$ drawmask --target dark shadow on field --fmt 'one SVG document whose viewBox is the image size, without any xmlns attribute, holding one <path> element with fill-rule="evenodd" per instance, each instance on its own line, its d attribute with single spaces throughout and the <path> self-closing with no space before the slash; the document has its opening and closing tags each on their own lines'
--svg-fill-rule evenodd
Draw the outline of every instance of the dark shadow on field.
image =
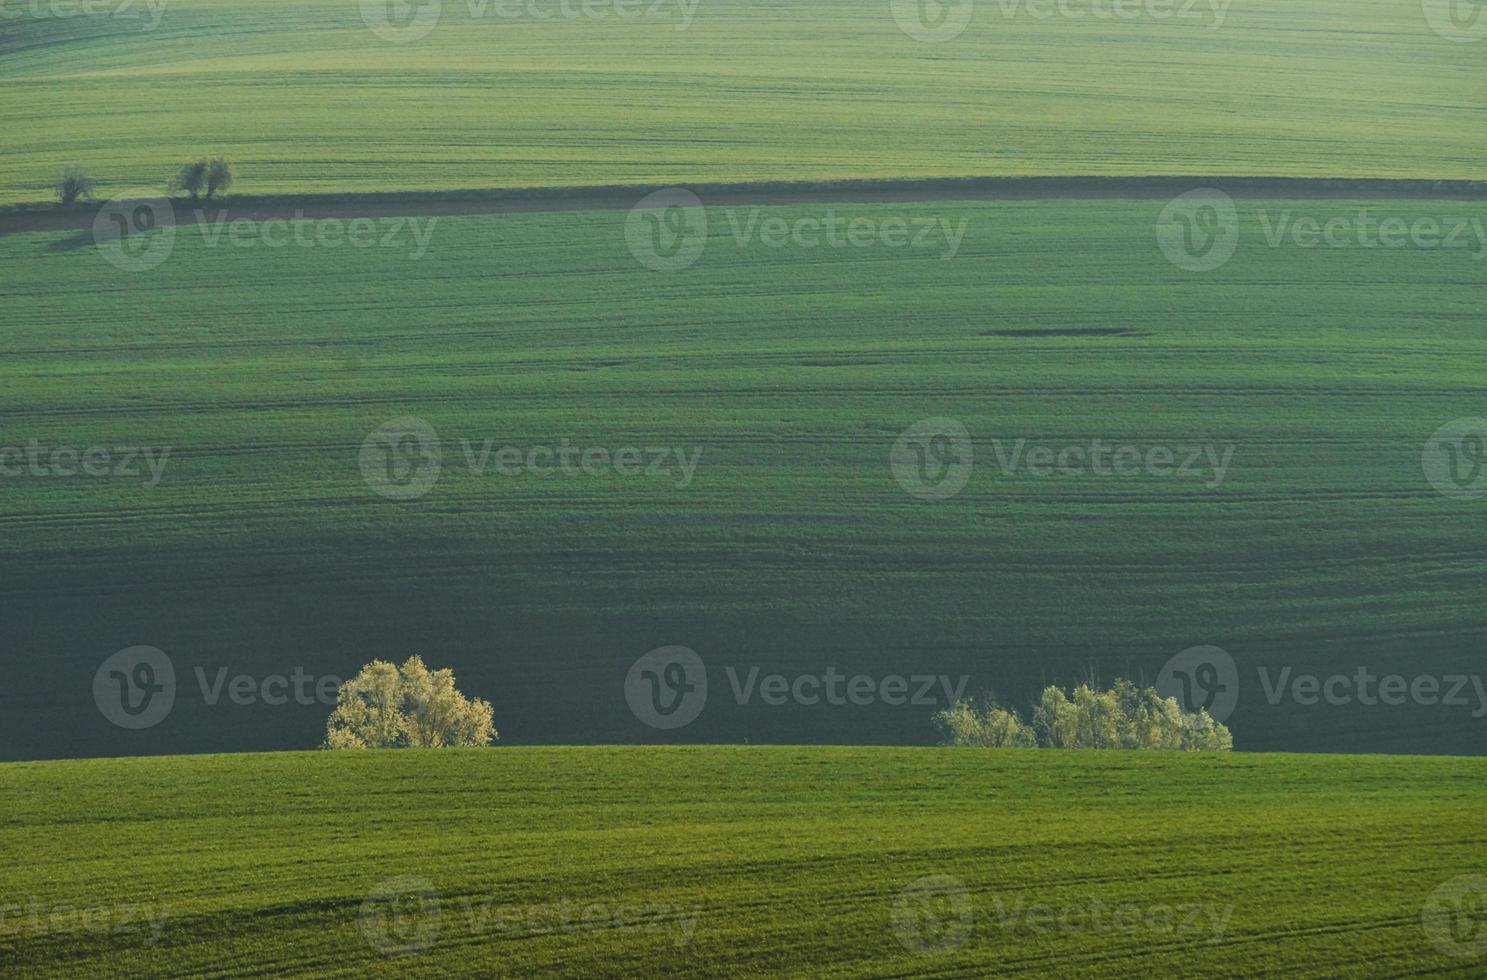
<svg viewBox="0 0 1487 980">
<path fill-rule="evenodd" d="M 987 697 L 1031 716 L 1042 688 L 1127 677 L 1142 685 L 1156 682 L 1174 653 L 1232 629 L 1219 622 L 1200 631 L 1146 615 L 1146 628 L 1108 629 L 1113 601 L 1072 606 L 1042 636 L 974 597 L 986 588 L 959 571 L 918 592 L 864 592 L 862 600 L 843 607 L 840 585 L 802 572 L 752 589 L 744 577 L 729 577 L 727 594 L 769 604 L 769 611 L 719 603 L 717 576 L 681 576 L 650 593 L 666 601 L 629 601 L 631 582 L 601 570 L 543 569 L 503 560 L 475 566 L 462 560 L 459 542 L 444 538 L 423 560 L 411 549 L 380 565 L 398 574 L 356 577 L 319 558 L 275 564 L 137 547 L 132 560 L 80 573 L 61 558 L 0 579 L 9 628 L 27 639 L 25 653 L 8 659 L 16 682 L 0 690 L 0 762 L 42 758 L 314 749 L 322 739 L 335 696 L 320 683 L 349 677 L 373 659 L 400 662 L 417 652 L 432 666 L 453 668 L 462 692 L 491 701 L 502 744 L 934 744 L 941 736 L 931 717 L 957 697 Z M 1480 675 L 1481 629 L 1471 628 L 1428 637 L 1261 636 L 1223 645 L 1234 662 L 1235 707 L 1225 718 L 1240 751 L 1443 754 L 1487 753 L 1484 702 L 1470 683 L 1452 700 L 1453 678 Z M 635 711 L 631 678 L 642 655 L 669 645 L 693 649 L 703 667 L 695 715 L 674 727 L 656 727 Z M 107 658 L 135 644 L 154 647 L 170 660 L 173 687 L 164 714 L 144 728 L 120 727 L 104 712 L 123 695 L 103 670 Z M 1427 703 L 1381 696 L 1380 677 L 1442 677 Z M 1329 678 L 1353 676 L 1362 664 L 1372 672 L 1369 689 L 1339 682 L 1332 698 Z M 816 599 L 792 608 L 782 596 Z M 828 597 L 838 611 L 821 614 Z"/>
<path fill-rule="evenodd" d="M 776 182 L 609 185 L 292 195 L 234 195 L 205 202 L 173 199 L 178 224 L 203 223 L 204 204 L 216 204 L 221 219 L 288 220 L 371 217 L 432 216 L 629 209 L 648 195 L 680 188 L 695 193 L 703 206 L 785 206 L 815 204 L 886 204 L 952 201 L 1167 199 L 1199 187 L 1215 189 L 1239 198 L 1384 200 L 1419 199 L 1472 201 L 1487 198 L 1487 182 L 1464 180 L 1173 175 L 1111 177 L 1073 176 L 942 178 Z M 30 204 L 0 206 L 0 234 L 90 228 L 98 208 Z M 111 203 L 118 205 L 141 203 L 127 199 Z"/>
<path fill-rule="evenodd" d="M 74 236 L 54 241 L 47 246 L 48 251 L 56 253 L 63 253 L 75 251 L 91 244 L 93 240 L 91 235 L 87 233 L 81 233 Z"/>
</svg>

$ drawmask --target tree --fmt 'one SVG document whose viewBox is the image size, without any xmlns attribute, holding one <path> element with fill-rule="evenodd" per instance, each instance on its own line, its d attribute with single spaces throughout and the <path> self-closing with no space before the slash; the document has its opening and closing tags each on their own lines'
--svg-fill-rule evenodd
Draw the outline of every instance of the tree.
<svg viewBox="0 0 1487 980">
<path fill-rule="evenodd" d="M 1106 749 L 1122 747 L 1120 708 L 1114 691 L 1099 692 L 1085 684 L 1081 684 L 1074 691 L 1073 703 L 1076 722 L 1076 743 L 1084 747 Z"/>
<path fill-rule="evenodd" d="M 1231 732 L 1202 709 L 1195 713 L 1184 712 L 1174 698 L 1163 698 L 1152 688 L 1139 689 L 1126 679 L 1118 679 L 1109 691 L 1100 691 L 1085 683 L 1074 688 L 1072 700 L 1057 686 L 1046 687 L 1035 706 L 1030 726 L 1016 713 L 988 703 L 978 708 L 962 700 L 935 715 L 933 721 L 947 735 L 946 744 L 995 748 L 1032 747 L 1055 748 L 1134 749 L 1181 751 L 1231 751 L 1233 744 Z"/>
<path fill-rule="evenodd" d="M 179 172 L 172 180 L 170 186 L 170 191 L 186 191 L 194 201 L 198 199 L 203 189 L 207 186 L 209 164 L 204 160 L 195 162 L 184 165 Z"/>
<path fill-rule="evenodd" d="M 1045 689 L 1034 711 L 1033 724 L 1039 745 L 1054 748 L 1070 748 L 1079 747 L 1078 721 L 1075 707 L 1058 687 L 1052 686 Z"/>
<path fill-rule="evenodd" d="M 231 185 L 233 181 L 232 164 L 224 158 L 219 157 L 210 161 L 206 166 L 206 196 L 209 200 L 218 192 L 225 192 Z"/>
<path fill-rule="evenodd" d="M 92 198 L 95 187 L 95 182 L 81 167 L 70 167 L 65 170 L 61 179 L 56 186 L 56 192 L 62 206 L 70 206 L 80 198 Z"/>
<path fill-rule="evenodd" d="M 979 711 L 968 702 L 959 701 L 951 707 L 936 714 L 933 719 L 947 736 L 948 744 L 992 748 L 1028 748 L 1037 746 L 1034 734 L 1022 721 L 1016 713 L 1002 708 L 991 702 Z"/>
<path fill-rule="evenodd" d="M 1232 733 L 1227 727 L 1211 718 L 1205 709 L 1200 709 L 1195 716 L 1189 716 L 1188 724 L 1184 726 L 1182 749 L 1189 751 L 1232 751 Z"/>
<path fill-rule="evenodd" d="M 499 737 L 493 725 L 491 704 L 481 699 L 467 699 L 457 691 L 453 674 L 449 669 L 430 671 L 416 654 L 399 667 L 380 660 L 366 665 L 358 675 L 341 686 L 337 704 L 328 721 L 324 749 L 368 748 L 431 748 L 487 745 Z"/>
</svg>

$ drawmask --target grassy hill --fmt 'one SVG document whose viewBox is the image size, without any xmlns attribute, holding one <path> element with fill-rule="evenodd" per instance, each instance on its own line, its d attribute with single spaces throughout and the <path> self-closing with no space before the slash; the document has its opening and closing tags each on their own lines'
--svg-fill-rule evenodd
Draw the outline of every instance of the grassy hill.
<svg viewBox="0 0 1487 980">
<path fill-rule="evenodd" d="M 624 211 L 440 218 L 421 248 L 407 229 L 387 247 L 239 246 L 184 225 L 158 269 L 125 273 L 72 232 L 0 237 L 0 445 L 169 449 L 158 483 L 140 459 L 133 475 L 8 476 L 0 537 L 0 603 L 21 655 L 0 695 L 0 753 L 11 758 L 314 747 L 329 709 L 321 703 L 234 703 L 217 685 L 232 676 L 349 675 L 368 660 L 420 653 L 492 703 L 508 742 L 927 742 L 933 705 L 810 706 L 737 701 L 726 672 L 944 675 L 1020 703 L 1043 685 L 1096 672 L 1151 680 L 1178 650 L 1216 643 L 1238 663 L 1240 699 L 1230 723 L 1240 749 L 1477 752 L 1487 749 L 1474 706 L 1270 703 L 1265 676 L 1477 673 L 1483 641 L 1481 499 L 1442 496 L 1422 473 L 1422 448 L 1442 424 L 1483 413 L 1481 264 L 1465 248 L 1305 248 L 1266 240 L 1281 217 L 1484 215 L 1481 204 L 1243 201 L 1236 254 L 1210 273 L 1176 268 L 1157 247 L 1158 200 L 832 206 L 838 219 L 965 229 L 951 259 L 949 239 L 855 247 L 772 247 L 760 221 L 824 218 L 826 206 L 710 212 L 708 242 L 690 268 L 653 273 L 628 248 Z M 1234 451 L 1226 472 L 1049 475 L 1003 461 L 1019 441 L 1056 448 L 1094 441 L 1137 448 L 1205 446 Z M 639 722 L 623 696 L 627 671 L 643 652 L 674 643 L 694 649 L 712 672 L 708 708 L 687 728 L 660 732 Z M 173 713 L 153 728 L 123 732 L 99 714 L 91 686 L 104 657 L 139 643 L 166 651 L 180 680 Z M 960 420 L 974 444 L 974 466 L 958 495 L 927 501 L 905 492 L 889 459 L 900 432 L 936 416 Z M 438 481 L 416 500 L 380 497 L 359 464 L 370 433 L 408 415 L 428 423 L 443 449 Z M 678 448 L 697 464 L 689 477 L 672 457 L 665 473 L 499 471 L 493 453 L 563 445 L 585 449 Z"/>
<path fill-rule="evenodd" d="M 616 975 L 1019 975 L 1057 969 L 1094 977 L 1140 974 L 1337 976 L 1478 975 L 1467 928 L 1453 940 L 1437 929 L 1462 875 L 1482 874 L 1481 815 L 1487 796 L 1483 760 L 904 749 L 694 747 L 516 749 L 101 760 L 0 766 L 7 818 L 0 832 L 0 909 L 1 960 L 6 976 L 243 975 Z"/>
<path fill-rule="evenodd" d="M 0 34 L 0 132 L 0 203 L 45 200 L 64 166 L 83 165 L 102 181 L 106 197 L 155 193 L 184 160 L 222 152 L 238 162 L 243 193 L 372 191 L 617 183 L 1034 174 L 1237 174 L 1452 178 L 1487 178 L 1481 51 L 1433 32 L 1419 4 L 1379 0 L 1251 0 L 1135 6 L 1135 17 L 1094 16 L 1088 0 L 1066 5 L 1080 17 L 1047 16 L 1049 4 L 1003 0 L 950 8 L 972 14 L 959 35 L 937 44 L 914 39 L 895 19 L 915 4 L 832 0 L 802 4 L 733 0 L 568 0 L 452 0 L 415 7 L 438 15 L 387 41 L 368 27 L 387 3 L 301 0 L 141 0 L 121 16 L 34 16 L 20 3 Z"/>
</svg>

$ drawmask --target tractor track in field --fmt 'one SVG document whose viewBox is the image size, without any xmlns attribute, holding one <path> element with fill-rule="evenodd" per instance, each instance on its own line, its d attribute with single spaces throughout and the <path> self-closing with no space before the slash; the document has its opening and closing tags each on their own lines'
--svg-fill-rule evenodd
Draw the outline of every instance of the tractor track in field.
<svg viewBox="0 0 1487 980">
<path fill-rule="evenodd" d="M 1237 198 L 1380 201 L 1412 199 L 1487 201 L 1487 181 L 1406 179 L 1257 177 L 1228 176 L 1110 177 L 992 177 L 845 181 L 821 183 L 678 184 L 355 194 L 236 196 L 215 201 L 171 200 L 175 224 L 192 224 L 244 218 L 261 221 L 450 216 L 630 209 L 649 195 L 662 191 L 688 191 L 708 207 L 781 206 L 816 204 L 888 204 L 987 201 L 1166 199 L 1197 189 L 1217 189 Z M 25 206 L 0 210 L 0 235 L 68 230 L 91 231 L 102 206 L 96 203 L 72 208 Z M 123 203 L 160 204 L 165 198 L 137 198 Z M 691 202 L 679 195 L 658 202 L 657 206 Z"/>
</svg>

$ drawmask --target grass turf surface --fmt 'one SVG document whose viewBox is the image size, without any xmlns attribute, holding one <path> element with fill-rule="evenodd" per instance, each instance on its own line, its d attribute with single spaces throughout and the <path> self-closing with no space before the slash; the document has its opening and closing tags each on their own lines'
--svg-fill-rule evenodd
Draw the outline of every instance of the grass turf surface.
<svg viewBox="0 0 1487 980">
<path fill-rule="evenodd" d="M 1453 958 L 1427 935 L 1422 910 L 1441 884 L 1483 869 L 1484 761 L 1473 759 L 762 747 L 516 749 L 101 760 L 0 766 L 6 816 L 0 827 L 0 964 L 7 976 L 104 975 L 529 975 L 560 970 L 570 975 L 1014 975 L 1075 970 L 1081 975 L 1475 975 L 1472 960 Z M 928 877 L 957 892 L 927 909 L 907 890 Z M 388 898 L 400 888 L 415 889 L 393 919 Z"/>
<path fill-rule="evenodd" d="M 1228 648 L 1243 671 L 1233 726 L 1240 749 L 1479 752 L 1485 747 L 1473 707 L 1268 704 L 1257 672 L 1475 673 L 1482 643 L 1480 501 L 1440 496 L 1420 470 L 1423 444 L 1446 421 L 1484 414 L 1480 346 L 1482 264 L 1464 249 L 1269 248 L 1264 226 L 1282 215 L 1482 215 L 1481 204 L 1242 202 L 1240 248 L 1213 273 L 1182 272 L 1161 256 L 1152 230 L 1162 202 L 1080 201 L 833 207 L 842 218 L 966 221 L 955 258 L 944 247 L 773 247 L 732 237 L 752 212 L 710 214 L 711 240 L 694 267 L 653 274 L 626 249 L 623 212 L 440 218 L 420 260 L 406 232 L 395 247 L 209 247 L 199 227 L 179 229 L 173 255 L 153 272 L 121 273 L 71 233 L 0 238 L 8 278 L 0 291 L 0 446 L 170 447 L 164 477 L 7 476 L 0 592 L 20 657 L 0 699 L 0 751 L 10 758 L 313 747 L 328 707 L 208 702 L 195 673 L 348 675 L 367 660 L 420 653 L 492 703 L 506 741 L 926 742 L 932 706 L 809 707 L 735 703 L 723 671 L 969 675 L 968 689 L 1017 701 L 1086 670 L 1150 679 L 1177 650 L 1209 642 Z M 994 443 L 1086 444 L 1095 437 L 1113 444 L 1235 447 L 1226 479 L 1038 477 L 1025 466 L 1003 473 Z M 694 477 L 475 472 L 485 439 L 494 446 L 679 447 L 703 452 Z M 714 672 L 708 709 L 686 730 L 659 733 L 635 720 L 621 691 L 637 656 L 667 643 L 693 647 Z M 174 658 L 182 689 L 170 718 L 148 731 L 116 730 L 93 706 L 92 677 L 106 655 L 135 644 L 158 646 Z M 938 503 L 905 494 L 887 462 L 897 434 L 928 415 L 961 419 L 977 444 L 966 490 Z M 427 419 L 443 442 L 442 476 L 422 500 L 383 500 L 364 483 L 358 453 L 372 428 L 404 414 Z M 752 218 L 824 216 L 826 208 L 764 209 Z"/>
<path fill-rule="evenodd" d="M 976 3 L 966 29 L 944 43 L 922 43 L 900 30 L 887 0 L 823 0 L 806 5 L 757 2 L 643 3 L 639 16 L 622 17 L 606 3 L 590 4 L 610 16 L 499 16 L 510 4 L 446 1 L 431 33 L 406 43 L 386 42 L 367 27 L 356 1 L 170 0 L 155 23 L 143 0 L 125 16 L 33 16 L 30 4 L 8 3 L 0 43 L 0 204 L 46 199 L 65 166 L 81 165 L 98 179 L 107 198 L 157 192 L 184 161 L 219 152 L 237 161 L 241 193 L 394 191 L 549 185 L 1045 174 L 1230 174 L 1483 179 L 1487 146 L 1480 50 L 1433 33 L 1419 4 L 1380 0 L 1238 0 L 1229 5 L 1167 4 L 1182 16 L 1094 17 L 1087 2 L 1069 7 L 1082 17 L 1046 16 L 1045 4 Z M 557 9 L 556 0 L 534 0 L 539 14 Z"/>
</svg>

